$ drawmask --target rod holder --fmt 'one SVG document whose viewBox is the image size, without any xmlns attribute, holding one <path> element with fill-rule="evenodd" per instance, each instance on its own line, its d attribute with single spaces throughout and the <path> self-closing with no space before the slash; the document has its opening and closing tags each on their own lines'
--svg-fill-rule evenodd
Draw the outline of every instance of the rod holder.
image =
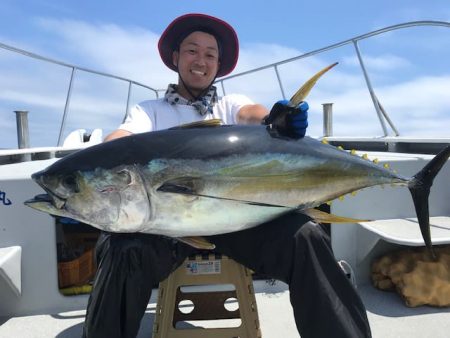
<svg viewBox="0 0 450 338">
<path fill-rule="evenodd" d="M 16 115 L 17 132 L 18 144 L 18 148 L 21 149 L 30 148 L 29 128 L 28 125 L 28 111 L 17 110 L 19 111 L 13 111 Z M 31 161 L 31 154 L 21 154 L 20 159 L 22 161 Z"/>
<path fill-rule="evenodd" d="M 323 135 L 324 137 L 328 137 L 333 135 L 333 125 L 332 121 L 333 115 L 333 108 L 332 110 L 333 103 L 324 103 L 323 105 L 322 103 L 323 109 Z"/>
</svg>

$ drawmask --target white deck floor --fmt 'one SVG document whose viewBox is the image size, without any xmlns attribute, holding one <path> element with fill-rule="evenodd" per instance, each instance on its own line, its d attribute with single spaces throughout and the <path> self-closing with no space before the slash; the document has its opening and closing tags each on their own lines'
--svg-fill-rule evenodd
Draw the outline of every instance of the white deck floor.
<svg viewBox="0 0 450 338">
<path fill-rule="evenodd" d="M 370 284 L 358 288 L 366 307 L 374 338 L 393 338 L 404 337 L 413 338 L 418 337 L 448 338 L 450 330 L 450 308 L 441 309 L 428 307 L 423 307 L 412 309 L 405 306 L 397 294 L 384 292 L 374 289 Z M 7 338 L 18 337 L 23 338 L 47 338 L 51 337 L 66 338 L 80 338 L 85 311 L 74 311 L 50 315 L 43 315 L 9 318 L 0 318 L 0 338 Z M 289 338 L 299 338 L 295 325 L 289 301 L 289 296 L 285 285 L 279 282 L 274 288 L 263 281 L 256 281 L 255 288 L 263 338 L 274 338 L 278 337 Z M 155 310 L 156 291 L 154 292 L 142 323 L 138 338 L 150 338 Z"/>
</svg>

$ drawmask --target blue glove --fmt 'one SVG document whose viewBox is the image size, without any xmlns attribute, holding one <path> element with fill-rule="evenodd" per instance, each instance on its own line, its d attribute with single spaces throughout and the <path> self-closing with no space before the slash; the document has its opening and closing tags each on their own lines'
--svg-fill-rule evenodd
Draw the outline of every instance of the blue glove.
<svg viewBox="0 0 450 338">
<path fill-rule="evenodd" d="M 296 139 L 303 138 L 305 135 L 308 124 L 308 112 L 309 106 L 307 102 L 303 101 L 296 107 L 288 107 L 288 100 L 281 100 L 276 102 L 272 108 L 269 115 L 263 120 L 263 124 L 267 125 L 271 125 L 272 129 L 276 130 L 281 136 L 285 136 Z"/>
</svg>

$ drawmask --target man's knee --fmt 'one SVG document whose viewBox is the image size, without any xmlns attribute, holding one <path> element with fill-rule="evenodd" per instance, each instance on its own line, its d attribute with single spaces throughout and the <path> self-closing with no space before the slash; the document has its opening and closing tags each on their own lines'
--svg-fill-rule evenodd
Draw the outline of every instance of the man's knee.
<svg viewBox="0 0 450 338">
<path fill-rule="evenodd" d="M 300 227 L 296 234 L 297 241 L 301 240 L 302 241 L 312 243 L 324 242 L 328 245 L 330 245 L 330 238 L 320 225 L 314 222 L 310 221 L 305 223 L 302 227 Z"/>
</svg>

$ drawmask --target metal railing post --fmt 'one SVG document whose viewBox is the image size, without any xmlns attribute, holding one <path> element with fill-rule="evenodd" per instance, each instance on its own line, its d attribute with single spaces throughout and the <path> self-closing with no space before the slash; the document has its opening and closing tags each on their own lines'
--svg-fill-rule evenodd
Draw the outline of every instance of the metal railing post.
<svg viewBox="0 0 450 338">
<path fill-rule="evenodd" d="M 277 65 L 274 66 L 274 67 L 276 74 L 279 85 L 283 99 L 287 99 L 286 98 L 284 90 L 281 79 L 281 77 L 280 77 Z"/>
<path fill-rule="evenodd" d="M 72 67 L 71 77 L 70 79 L 66 100 L 63 116 L 62 120 L 59 134 L 58 139 L 57 146 L 62 146 L 62 138 L 65 127 L 66 120 L 69 108 L 71 95 L 72 91 L 73 81 L 75 73 L 76 68 Z"/>
<path fill-rule="evenodd" d="M 220 81 L 222 90 L 224 97 L 226 94 L 225 87 L 224 86 L 224 82 L 222 81 Z"/>
<path fill-rule="evenodd" d="M 364 63 L 358 46 L 358 42 L 354 39 L 353 42 L 359 62 L 366 82 L 372 101 L 376 111 L 385 136 L 388 136 L 388 134 L 386 126 L 383 119 L 383 115 L 379 107 L 378 100 L 376 97 L 372 86 L 367 72 Z"/>
<path fill-rule="evenodd" d="M 132 88 L 132 83 L 133 82 L 129 81 L 128 92 L 126 105 L 125 116 L 127 115 L 129 110 L 130 100 Z"/>
</svg>

